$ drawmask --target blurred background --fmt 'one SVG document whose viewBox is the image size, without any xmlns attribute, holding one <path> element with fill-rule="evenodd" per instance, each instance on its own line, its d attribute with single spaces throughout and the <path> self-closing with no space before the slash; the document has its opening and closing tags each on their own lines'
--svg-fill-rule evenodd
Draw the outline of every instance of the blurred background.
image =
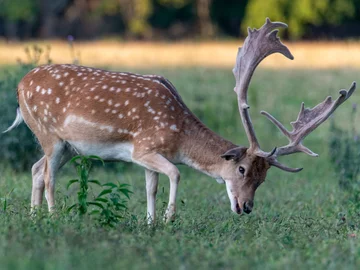
<svg viewBox="0 0 360 270">
<path fill-rule="evenodd" d="M 259 68 L 267 71 L 255 76 L 253 85 L 259 84 L 259 97 L 253 92 L 251 96 L 253 106 L 263 106 L 261 91 L 280 91 L 283 96 L 291 95 L 293 110 L 307 96 L 312 105 L 321 100 L 325 95 L 348 85 L 356 79 L 360 66 L 360 0 L 169 0 L 0 0 L 0 130 L 4 130 L 12 123 L 17 102 L 15 92 L 17 84 L 30 69 L 43 63 L 73 63 L 109 69 L 163 75 L 173 82 L 189 106 L 207 125 L 228 138 L 240 139 L 233 134 L 243 134 L 241 125 L 234 127 L 231 123 L 238 123 L 237 105 L 232 92 L 223 90 L 233 88 L 233 77 L 231 72 L 237 52 L 247 34 L 247 26 L 259 28 L 264 24 L 266 18 L 287 23 L 290 27 L 280 30 L 279 34 L 296 59 L 291 61 L 279 54 L 272 55 L 263 61 Z M 30 131 L 23 124 L 17 131 L 3 137 L 0 146 L 3 150 L 4 159 L 23 168 L 29 168 L 36 158 L 32 153 L 39 152 Z M 282 115 L 286 105 L 291 103 L 288 98 L 279 107 L 273 94 L 274 102 L 266 101 L 270 112 L 275 106 Z M 230 106 L 219 107 L 218 100 L 228 96 Z M 294 92 L 300 93 L 297 97 L 292 96 Z M 298 89 L 294 90 L 294 81 Z M 284 78 L 284 70 L 288 77 Z"/>
<path fill-rule="evenodd" d="M 280 32 L 283 39 L 287 41 L 297 61 L 290 62 L 280 57 L 275 57 L 265 61 L 264 66 L 300 68 L 309 67 L 324 68 L 360 66 L 359 48 L 357 40 L 360 35 L 360 0 L 175 0 L 0 0 L 0 64 L 15 64 L 18 58 L 24 54 L 23 49 L 29 44 L 51 45 L 52 57 L 53 62 L 71 62 L 75 57 L 84 65 L 143 67 L 156 66 L 202 66 L 231 67 L 237 48 L 246 35 L 248 26 L 259 28 L 264 22 L 266 17 L 287 23 L 290 27 Z M 75 40 L 78 49 L 70 53 L 67 46 Z"/>
<path fill-rule="evenodd" d="M 223 39 L 244 37 L 247 26 L 260 26 L 264 21 L 265 16 L 275 20 L 285 21 L 292 26 L 285 34 L 287 38 L 296 40 L 305 39 L 323 39 L 327 40 L 349 38 L 357 38 L 360 34 L 360 0 L 354 0 L 200 0 L 0 0 L 0 36 L 7 40 L 17 40 L 67 38 L 70 34 L 77 39 L 90 40 L 113 37 L 117 39 L 128 40 L 166 40 L 193 39 Z"/>
</svg>

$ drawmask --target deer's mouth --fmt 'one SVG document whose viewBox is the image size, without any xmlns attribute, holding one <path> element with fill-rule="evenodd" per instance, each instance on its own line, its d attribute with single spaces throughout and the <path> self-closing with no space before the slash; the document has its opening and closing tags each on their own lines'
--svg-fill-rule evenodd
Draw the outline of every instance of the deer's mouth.
<svg viewBox="0 0 360 270">
<path fill-rule="evenodd" d="M 235 204 L 235 206 L 233 210 L 234 212 L 240 215 L 241 213 L 242 215 L 242 210 L 239 203 L 238 199 L 236 197 L 234 198 Z"/>
<path fill-rule="evenodd" d="M 237 214 L 241 214 L 242 213 L 242 209 L 240 207 L 238 201 L 236 204 L 236 212 Z"/>
</svg>

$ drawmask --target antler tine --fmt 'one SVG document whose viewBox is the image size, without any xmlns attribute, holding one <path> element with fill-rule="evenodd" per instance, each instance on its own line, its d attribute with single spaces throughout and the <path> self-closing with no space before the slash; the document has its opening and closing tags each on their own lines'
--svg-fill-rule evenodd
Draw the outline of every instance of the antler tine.
<svg viewBox="0 0 360 270">
<path fill-rule="evenodd" d="M 267 18 L 265 23 L 259 30 L 253 29 L 255 30 L 248 29 L 248 36 L 245 40 L 242 48 L 239 48 L 233 72 L 236 80 L 236 85 L 234 89 L 238 96 L 238 103 L 240 115 L 250 144 L 249 150 L 261 156 L 267 156 L 269 153 L 261 151 L 255 133 L 248 110 L 249 106 L 247 103 L 247 93 L 251 78 L 255 69 L 260 62 L 269 55 L 278 52 L 290 59 L 294 58 L 286 46 L 281 43 L 280 39 L 276 36 L 278 31 L 276 28 L 281 27 L 287 27 L 286 24 L 279 22 L 272 22 Z"/>
<path fill-rule="evenodd" d="M 291 168 L 284 165 L 279 162 L 275 159 L 273 159 L 270 163 L 269 161 L 270 165 L 271 165 L 285 171 L 295 173 L 299 172 L 304 168 Z"/>
<path fill-rule="evenodd" d="M 311 156 L 319 156 L 313 152 L 302 144 L 302 140 L 321 124 L 343 103 L 352 95 L 356 88 L 356 84 L 354 81 L 348 91 L 343 89 L 339 91 L 340 95 L 334 102 L 330 96 L 313 108 L 312 109 L 304 108 L 304 103 L 302 103 L 300 111 L 296 121 L 291 123 L 293 129 L 290 133 L 280 122 L 267 112 L 263 111 L 261 113 L 267 117 L 270 121 L 276 125 L 279 129 L 289 140 L 289 144 L 285 146 L 277 148 L 275 154 L 270 158 L 268 160 L 270 164 L 284 170 L 289 171 L 289 170 L 279 166 L 281 165 L 276 159 L 275 157 L 292 154 L 298 152 L 303 152 Z"/>
</svg>

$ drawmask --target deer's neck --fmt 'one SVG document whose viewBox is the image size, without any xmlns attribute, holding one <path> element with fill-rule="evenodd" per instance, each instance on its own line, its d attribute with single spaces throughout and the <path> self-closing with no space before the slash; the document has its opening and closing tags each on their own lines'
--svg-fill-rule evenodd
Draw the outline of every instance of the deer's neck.
<svg viewBox="0 0 360 270">
<path fill-rule="evenodd" d="M 223 138 L 212 131 L 208 128 L 199 120 L 195 118 L 188 118 L 185 122 L 185 135 L 182 142 L 181 153 L 181 162 L 216 179 L 221 179 L 221 172 L 225 160 L 220 156 L 230 149 L 236 147 L 233 143 Z"/>
</svg>

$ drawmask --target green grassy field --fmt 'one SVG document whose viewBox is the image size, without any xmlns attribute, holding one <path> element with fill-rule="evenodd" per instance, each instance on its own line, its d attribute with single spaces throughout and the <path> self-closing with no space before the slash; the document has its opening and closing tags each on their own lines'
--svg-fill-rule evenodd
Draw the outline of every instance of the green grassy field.
<svg viewBox="0 0 360 270">
<path fill-rule="evenodd" d="M 60 174 L 57 183 L 57 203 L 59 210 L 52 218 L 45 211 L 32 219 L 29 214 L 31 187 L 31 173 L 18 173 L 0 163 L 0 198 L 15 187 L 9 199 L 7 212 L 0 214 L 0 269 L 360 269 L 360 245 L 359 241 L 360 213 L 339 187 L 337 177 L 328 155 L 329 123 L 325 123 L 305 140 L 305 145 L 321 155 L 318 159 L 301 154 L 285 157 L 281 160 L 288 165 L 305 167 L 302 172 L 295 174 L 287 173 L 274 168 L 270 170 L 266 181 L 256 192 L 254 211 L 249 215 L 238 216 L 231 212 L 225 186 L 217 184 L 215 180 L 183 166 L 179 166 L 182 177 L 179 189 L 177 220 L 171 224 L 163 224 L 161 220 L 153 227 L 148 227 L 145 220 L 146 204 L 144 172 L 140 167 L 130 164 L 118 166 L 118 170 L 105 170 L 100 168 L 94 171 L 94 176 L 103 181 L 119 180 L 130 185 L 134 193 L 129 203 L 130 216 L 114 229 L 101 228 L 89 220 L 81 220 L 60 210 L 64 203 L 70 204 L 76 197 L 75 190 L 66 191 L 66 182 L 75 176 L 75 170 L 68 164 Z M 339 89 L 349 87 L 351 82 L 358 79 L 360 71 L 351 69 L 335 70 L 270 70 L 260 69 L 255 74 L 249 93 L 251 115 L 262 147 L 266 150 L 288 143 L 280 133 L 259 111 L 266 110 L 287 125 L 296 119 L 302 100 L 308 106 L 313 106 L 322 101 L 329 94 L 336 98 Z M 174 83 L 187 105 L 212 129 L 226 138 L 243 145 L 248 145 L 241 123 L 233 90 L 234 80 L 230 69 L 190 68 L 179 69 L 133 70 L 142 73 L 155 73 L 164 75 Z M 348 122 L 352 104 L 360 101 L 359 88 L 350 100 L 341 106 L 335 114 L 335 120 L 344 129 L 349 128 Z M 158 218 L 165 209 L 168 197 L 168 179 L 161 175 L 157 200 Z M 16 136 L 16 129 L 10 133 L 1 136 Z"/>
</svg>

